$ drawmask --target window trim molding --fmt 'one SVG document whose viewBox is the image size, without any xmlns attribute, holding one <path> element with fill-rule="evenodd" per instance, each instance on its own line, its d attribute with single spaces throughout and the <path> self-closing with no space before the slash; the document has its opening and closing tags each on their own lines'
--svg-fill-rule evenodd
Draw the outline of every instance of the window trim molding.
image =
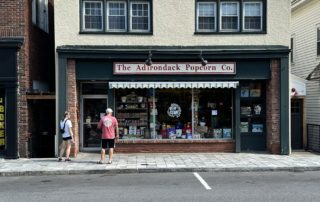
<svg viewBox="0 0 320 202">
<path fill-rule="evenodd" d="M 246 31 L 247 32 L 259 32 L 263 30 L 263 20 L 264 16 L 263 9 L 263 2 L 261 1 L 244 1 L 243 4 L 242 11 L 243 9 L 242 14 L 242 30 Z M 260 21 L 261 25 L 260 23 L 260 29 L 246 29 L 245 26 L 245 9 L 244 11 L 245 7 L 245 4 L 253 4 L 251 3 L 256 3 L 260 4 L 260 17 L 261 17 Z"/>
<path fill-rule="evenodd" d="M 207 0 L 209 1 L 196 1 L 196 32 L 203 32 L 208 33 L 213 32 L 217 32 L 217 2 L 215 1 L 211 1 Z M 212 3 L 214 6 L 214 21 L 215 29 L 211 30 L 207 29 L 199 29 L 199 4 L 202 3 Z"/>
</svg>

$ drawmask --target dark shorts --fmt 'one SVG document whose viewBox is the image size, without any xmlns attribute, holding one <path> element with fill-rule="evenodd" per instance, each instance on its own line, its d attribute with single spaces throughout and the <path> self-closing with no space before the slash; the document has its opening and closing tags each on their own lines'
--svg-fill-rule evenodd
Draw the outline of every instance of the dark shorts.
<svg viewBox="0 0 320 202">
<path fill-rule="evenodd" d="M 70 136 L 68 137 L 63 138 L 63 141 L 71 140 L 73 138 Z"/>
<path fill-rule="evenodd" d="M 102 139 L 101 143 L 101 147 L 104 149 L 115 148 L 115 139 Z"/>
</svg>

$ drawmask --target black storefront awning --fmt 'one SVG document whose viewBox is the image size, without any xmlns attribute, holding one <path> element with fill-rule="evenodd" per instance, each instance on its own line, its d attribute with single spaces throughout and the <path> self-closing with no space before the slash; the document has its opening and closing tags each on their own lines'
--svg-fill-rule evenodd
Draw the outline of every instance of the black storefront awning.
<svg viewBox="0 0 320 202">
<path fill-rule="evenodd" d="M 306 79 L 309 80 L 320 80 L 320 62 L 307 77 Z"/>
</svg>

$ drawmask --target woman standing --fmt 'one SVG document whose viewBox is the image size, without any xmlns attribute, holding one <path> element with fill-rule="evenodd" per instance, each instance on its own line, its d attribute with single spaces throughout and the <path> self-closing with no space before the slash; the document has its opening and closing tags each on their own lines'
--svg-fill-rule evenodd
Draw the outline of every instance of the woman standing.
<svg viewBox="0 0 320 202">
<path fill-rule="evenodd" d="M 74 141 L 74 136 L 72 130 L 72 124 L 70 120 L 70 114 L 67 110 L 64 114 L 64 120 L 61 120 L 60 123 L 60 129 L 63 131 L 62 136 L 63 140 L 60 146 L 59 145 L 60 151 L 58 160 L 61 161 L 62 161 L 62 157 L 65 151 L 66 153 L 66 157 L 65 161 L 71 161 L 70 156 L 69 158 L 71 147 L 71 143 L 75 142 Z"/>
</svg>

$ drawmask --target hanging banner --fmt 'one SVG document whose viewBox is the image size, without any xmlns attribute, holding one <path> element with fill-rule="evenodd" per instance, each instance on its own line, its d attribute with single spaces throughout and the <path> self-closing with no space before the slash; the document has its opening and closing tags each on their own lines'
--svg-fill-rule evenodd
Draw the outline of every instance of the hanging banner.
<svg viewBox="0 0 320 202">
<path fill-rule="evenodd" d="M 5 147 L 5 94 L 4 89 L 0 89 L 0 150 L 4 149 Z"/>
<path fill-rule="evenodd" d="M 149 66 L 143 63 L 137 63 L 133 62 L 129 63 L 113 62 L 113 73 L 116 75 L 140 74 L 153 74 L 157 75 L 166 74 L 166 75 L 170 74 L 174 75 L 175 74 L 217 74 L 223 75 L 228 74 L 236 74 L 236 66 L 235 62 L 229 62 L 209 63 L 204 66 L 200 63 L 196 63 L 192 62 L 188 63 L 176 63 L 170 62 L 166 63 L 164 62 L 158 63 L 154 63 Z"/>
</svg>

